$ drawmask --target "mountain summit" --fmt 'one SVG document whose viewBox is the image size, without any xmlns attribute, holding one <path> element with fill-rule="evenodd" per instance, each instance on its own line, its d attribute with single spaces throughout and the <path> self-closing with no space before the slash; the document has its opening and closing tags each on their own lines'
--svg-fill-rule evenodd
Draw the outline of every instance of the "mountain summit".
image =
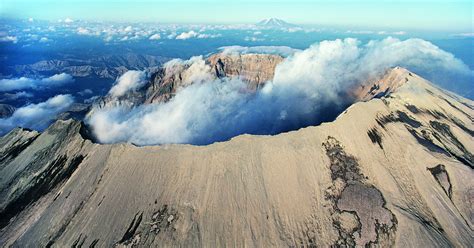
<svg viewBox="0 0 474 248">
<path fill-rule="evenodd" d="M 230 140 L 206 146 L 174 145 L 137 147 L 131 144 L 98 144 L 89 140 L 89 132 L 82 123 L 72 120 L 59 120 L 42 133 L 18 128 L 0 139 L 0 243 L 5 247 L 54 246 L 61 247 L 96 246 L 103 247 L 254 246 L 259 247 L 322 246 L 468 247 L 472 242 L 473 209 L 472 205 L 474 153 L 473 130 L 474 102 L 443 90 L 404 68 L 397 67 L 389 70 L 379 79 L 363 85 L 353 91 L 357 100 L 334 121 L 273 136 L 241 135 Z M 252 86 L 271 76 L 271 71 L 253 66 L 262 64 L 263 56 L 228 57 L 218 55 L 208 58 L 218 76 L 244 76 Z M 174 68 L 178 74 L 172 80 L 168 72 L 158 72 L 153 80 L 154 85 L 169 85 L 149 99 L 165 101 L 173 97 L 175 84 L 186 83 L 187 68 Z M 279 60 L 275 56 L 268 65 L 272 66 Z"/>
<path fill-rule="evenodd" d="M 289 23 L 283 20 L 275 18 L 269 18 L 261 21 L 256 24 L 258 26 L 270 28 L 288 28 L 297 27 L 297 25 Z"/>
</svg>

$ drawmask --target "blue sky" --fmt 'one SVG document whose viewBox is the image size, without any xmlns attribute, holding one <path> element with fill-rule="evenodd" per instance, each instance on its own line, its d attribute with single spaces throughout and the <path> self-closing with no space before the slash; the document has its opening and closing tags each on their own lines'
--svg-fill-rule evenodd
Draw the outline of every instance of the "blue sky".
<svg viewBox="0 0 474 248">
<path fill-rule="evenodd" d="M 147 0 L 135 1 L 113 0 L 0 0 L 0 13 L 2 17 L 46 19 L 52 20 L 63 19 L 67 17 L 75 19 L 107 21 L 148 21 L 168 23 L 254 23 L 262 19 L 272 17 L 280 18 L 293 23 L 332 26 L 373 27 L 461 32 L 473 32 L 473 1 L 459 0 L 417 0 L 413 1 L 377 0 L 356 1 L 352 0 L 298 0 L 294 1 L 286 0 L 256 0 L 252 1 L 246 0 L 236 1 L 210 0 L 204 1 L 192 0 L 176 1 L 165 0 Z"/>
</svg>

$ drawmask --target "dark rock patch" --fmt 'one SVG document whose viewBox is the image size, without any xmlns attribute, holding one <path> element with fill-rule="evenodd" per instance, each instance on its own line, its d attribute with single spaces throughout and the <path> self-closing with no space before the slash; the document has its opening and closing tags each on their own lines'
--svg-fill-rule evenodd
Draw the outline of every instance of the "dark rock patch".
<svg viewBox="0 0 474 248">
<path fill-rule="evenodd" d="M 474 131 L 467 128 L 463 122 L 457 118 L 453 116 L 450 116 L 450 119 L 455 125 L 468 134 L 472 137 L 474 137 Z"/>
<path fill-rule="evenodd" d="M 367 133 L 369 137 L 372 142 L 372 143 L 376 144 L 377 143 L 381 149 L 383 149 L 382 140 L 382 136 L 379 132 L 378 129 L 374 127 L 375 128 L 370 129 Z"/>
<path fill-rule="evenodd" d="M 372 185 L 365 182 L 366 178 L 359 169 L 358 160 L 353 156 L 346 153 L 344 149 L 336 139 L 332 137 L 328 137 L 327 141 L 323 143 L 326 153 L 330 160 L 331 177 L 333 181 L 333 185 L 326 190 L 326 198 L 330 203 L 332 207 L 330 210 L 333 222 L 333 226 L 340 236 L 332 246 L 337 247 L 371 246 L 377 246 L 381 244 L 383 238 L 383 244 L 394 244 L 397 222 L 395 215 L 385 207 L 386 203 L 382 193 Z M 336 184 L 336 180 L 342 181 L 342 186 L 340 183 Z"/>
<path fill-rule="evenodd" d="M 173 209 L 168 207 L 168 205 L 163 205 L 161 208 L 152 215 L 152 222 L 150 223 L 151 227 L 150 231 L 155 233 L 157 234 L 162 231 L 169 228 L 173 222 L 174 223 L 178 218 L 178 213 L 177 211 Z"/>
<path fill-rule="evenodd" d="M 90 245 L 89 248 L 93 248 L 96 247 L 97 243 L 98 245 L 99 239 L 96 239 L 94 240 L 93 241 Z"/>
<path fill-rule="evenodd" d="M 81 233 L 78 237 L 73 243 L 71 247 L 72 248 L 78 248 L 82 247 L 83 243 L 84 245 L 85 240 L 87 237 L 87 235 L 82 236 L 84 235 Z"/>
<path fill-rule="evenodd" d="M 330 163 L 331 177 L 333 181 L 340 177 L 344 182 L 348 182 L 360 181 L 364 179 L 362 173 L 359 171 L 358 162 L 356 158 L 346 153 L 343 148 L 336 139 L 332 137 L 328 137 L 327 141 L 322 145 L 326 150 L 326 154 L 330 159 Z"/>
<path fill-rule="evenodd" d="M 88 140 L 92 142 L 93 143 L 99 143 L 92 132 L 92 128 L 91 130 L 85 123 L 81 121 L 79 132 L 79 133 L 84 140 Z"/>
<path fill-rule="evenodd" d="M 450 154 L 446 152 L 443 148 L 435 144 L 428 136 L 429 135 L 421 135 L 414 129 L 406 126 L 407 129 L 412 136 L 416 139 L 418 143 L 422 145 L 430 151 L 433 152 L 444 154 L 448 156 L 450 155 Z M 422 134 L 424 134 L 427 132 L 424 130 L 422 130 Z"/>
<path fill-rule="evenodd" d="M 459 112 L 466 116 L 468 118 L 472 120 L 473 118 L 467 113 L 462 110 L 446 99 L 441 97 L 445 102 L 453 108 L 457 110 Z"/>
<path fill-rule="evenodd" d="M 441 112 L 437 110 L 427 110 L 426 112 L 433 116 L 435 118 L 439 120 L 440 119 L 447 119 L 447 116 Z"/>
<path fill-rule="evenodd" d="M 422 126 L 420 122 L 411 117 L 404 112 L 402 111 L 397 111 L 398 117 L 397 121 L 405 123 L 407 124 L 414 128 L 420 128 L 418 127 Z"/>
<path fill-rule="evenodd" d="M 458 159 L 459 161 L 472 168 L 474 168 L 474 155 L 470 153 L 451 131 L 450 126 L 447 124 L 436 121 L 430 121 L 430 125 L 436 132 L 433 133 L 434 137 L 445 146 L 446 150 L 452 155 Z M 456 147 L 460 152 L 455 151 L 446 143 L 450 143 Z"/>
<path fill-rule="evenodd" d="M 393 112 L 388 115 L 382 116 L 377 116 L 376 121 L 383 129 L 387 123 L 400 122 L 407 124 L 414 128 L 417 128 L 422 126 L 422 124 L 418 121 L 404 112 L 402 111 L 396 111 L 394 114 Z"/>
<path fill-rule="evenodd" d="M 126 244 L 131 243 L 132 239 L 133 239 L 138 228 L 142 220 L 143 216 L 143 212 L 139 212 L 135 214 L 135 215 L 124 234 L 118 243 L 121 244 Z"/>
<path fill-rule="evenodd" d="M 389 89 L 388 87 L 385 91 L 381 92 L 378 93 L 373 96 L 373 98 L 380 99 L 380 98 L 388 96 L 390 94 Z"/>
<path fill-rule="evenodd" d="M 416 114 L 420 113 L 420 110 L 415 106 L 410 104 L 406 104 L 405 106 L 408 110 L 414 114 Z"/>
<path fill-rule="evenodd" d="M 224 78 L 226 76 L 225 69 L 225 65 L 221 59 L 219 58 L 217 61 L 217 62 L 214 68 L 215 70 L 215 72 L 218 78 Z"/>
<path fill-rule="evenodd" d="M 362 183 L 353 183 L 346 186 L 342 192 L 336 204 L 341 211 L 347 211 L 354 212 L 358 217 L 361 225 L 359 237 L 356 238 L 357 245 L 366 245 L 372 243 L 377 244 L 377 239 L 380 233 L 385 233 L 394 232 L 396 227 L 396 218 L 385 206 L 385 201 L 380 191 L 373 186 L 369 186 Z"/>
<path fill-rule="evenodd" d="M 452 196 L 452 187 L 450 179 L 444 165 L 440 164 L 436 166 L 431 168 L 427 168 L 435 178 L 438 183 L 443 189 L 444 191 L 451 200 Z"/>
</svg>

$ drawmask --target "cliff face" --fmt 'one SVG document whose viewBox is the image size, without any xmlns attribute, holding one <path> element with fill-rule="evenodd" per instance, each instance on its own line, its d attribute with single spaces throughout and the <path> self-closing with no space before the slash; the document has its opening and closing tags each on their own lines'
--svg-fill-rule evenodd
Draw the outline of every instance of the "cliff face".
<svg viewBox="0 0 474 248">
<path fill-rule="evenodd" d="M 132 91 L 118 98 L 106 96 L 94 105 L 92 111 L 94 111 L 101 108 L 120 105 L 129 107 L 138 105 L 169 101 L 175 95 L 177 91 L 192 84 L 196 80 L 194 71 L 199 67 L 199 70 L 208 72 L 210 77 L 205 79 L 210 80 L 221 78 L 239 78 L 248 84 L 248 89 L 254 91 L 262 87 L 264 83 L 272 79 L 277 65 L 283 60 L 282 56 L 266 54 L 245 54 L 241 55 L 235 54 L 224 54 L 220 53 L 209 57 L 204 62 L 186 63 L 172 63 L 157 69 L 152 75 L 148 84 L 140 90 L 136 91 Z"/>
<path fill-rule="evenodd" d="M 216 76 L 220 78 L 225 77 L 239 77 L 248 83 L 251 90 L 255 90 L 262 87 L 264 83 L 273 79 L 276 66 L 283 60 L 282 56 L 265 54 L 241 54 L 243 55 L 235 54 L 224 54 L 216 54 L 208 58 L 209 63 L 213 70 Z"/>
<path fill-rule="evenodd" d="M 99 145 L 87 140 L 87 132 L 80 123 L 70 120 L 57 122 L 41 134 L 18 129 L 0 139 L 4 147 L 14 147 L 21 143 L 21 149 L 0 149 L 0 159 L 6 157 L 0 168 L 0 213 L 1 224 L 0 243 L 6 246 L 111 246 L 115 245 L 136 246 L 308 246 L 315 245 L 325 247 L 333 245 L 364 246 L 430 247 L 469 246 L 473 243 L 474 142 L 473 135 L 474 102 L 440 90 L 413 73 L 398 68 L 391 71 L 381 80 L 371 85 L 361 96 L 378 95 L 377 90 L 385 92 L 381 98 L 355 103 L 333 122 L 273 136 L 238 136 L 229 141 L 206 146 L 174 145 L 139 147 L 129 144 Z"/>
</svg>

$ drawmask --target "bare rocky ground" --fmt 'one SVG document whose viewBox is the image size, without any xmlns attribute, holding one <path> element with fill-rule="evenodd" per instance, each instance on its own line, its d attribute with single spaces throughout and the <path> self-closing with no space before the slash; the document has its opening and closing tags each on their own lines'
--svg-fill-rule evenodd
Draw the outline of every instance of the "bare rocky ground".
<svg viewBox="0 0 474 248">
<path fill-rule="evenodd" d="M 73 120 L 60 120 L 42 133 L 17 128 L 0 139 L 0 246 L 29 247 L 47 247 L 173 246 L 202 247 L 239 246 L 278 247 L 285 246 L 326 247 L 330 246 L 469 247 L 474 243 L 474 179 L 473 102 L 437 88 L 418 76 L 402 68 L 394 68 L 385 77 L 355 92 L 361 101 L 352 105 L 333 122 L 273 136 L 240 135 L 229 141 L 206 146 L 172 145 L 137 147 L 130 144 L 100 145 L 89 140 L 87 131 L 81 123 Z"/>
</svg>

